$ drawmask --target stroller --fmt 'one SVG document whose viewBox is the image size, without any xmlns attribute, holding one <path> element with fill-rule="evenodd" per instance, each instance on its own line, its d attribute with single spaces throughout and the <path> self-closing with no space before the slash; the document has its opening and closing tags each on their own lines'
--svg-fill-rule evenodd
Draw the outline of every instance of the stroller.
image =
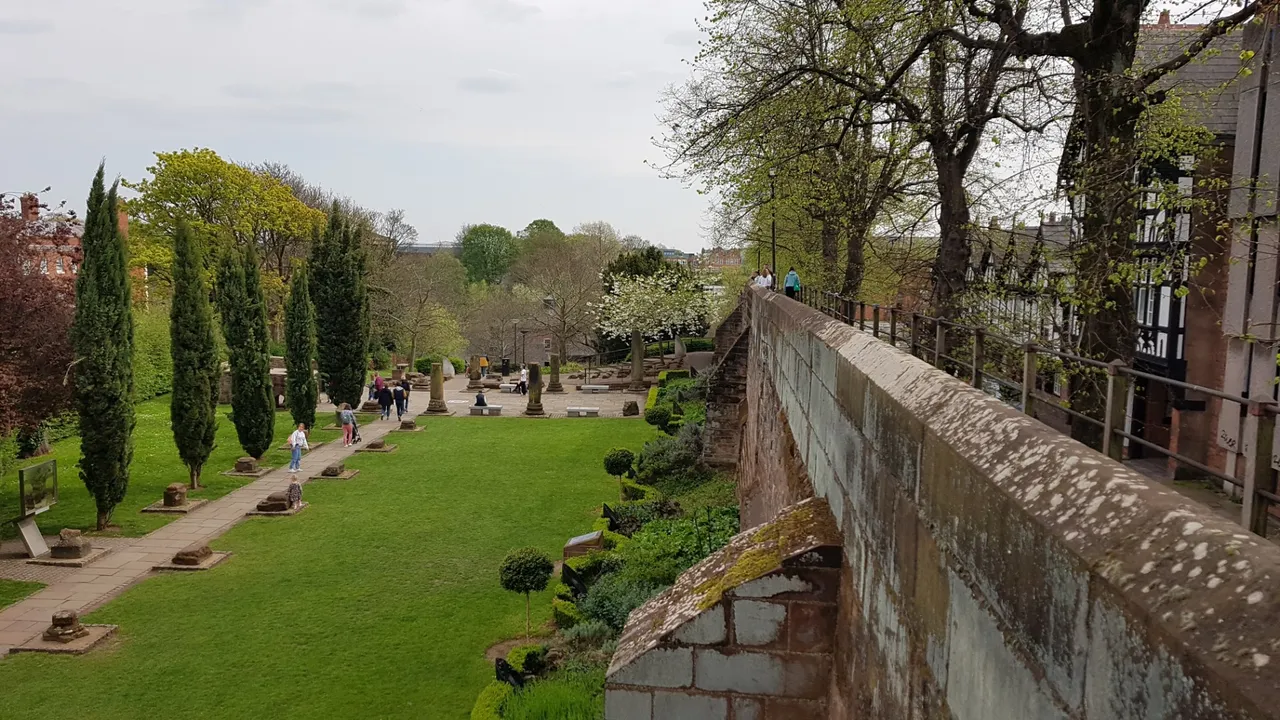
<svg viewBox="0 0 1280 720">
<path fill-rule="evenodd" d="M 352 445 L 359 444 L 362 440 L 360 433 L 360 428 L 358 420 L 353 413 L 353 432 Z"/>
</svg>

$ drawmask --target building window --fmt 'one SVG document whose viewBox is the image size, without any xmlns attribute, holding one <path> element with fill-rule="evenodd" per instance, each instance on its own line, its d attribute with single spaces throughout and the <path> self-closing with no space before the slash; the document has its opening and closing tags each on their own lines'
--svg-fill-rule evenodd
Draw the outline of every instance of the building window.
<svg viewBox="0 0 1280 720">
<path fill-rule="evenodd" d="M 544 352 L 550 352 L 552 348 L 552 342 L 550 338 L 544 338 L 543 343 Z"/>
<path fill-rule="evenodd" d="M 30 275 L 32 270 L 32 263 L 28 260 L 24 260 L 22 263 L 22 271 L 24 275 Z"/>
<path fill-rule="evenodd" d="M 73 262 L 71 265 L 71 270 L 72 274 L 78 274 L 78 264 Z"/>
<path fill-rule="evenodd" d="M 39 269 L 41 274 L 46 275 L 49 273 L 48 260 L 46 259 L 41 259 Z"/>
<path fill-rule="evenodd" d="M 55 259 L 55 272 L 58 274 L 65 274 L 64 263 L 63 258 L 59 257 Z"/>
</svg>

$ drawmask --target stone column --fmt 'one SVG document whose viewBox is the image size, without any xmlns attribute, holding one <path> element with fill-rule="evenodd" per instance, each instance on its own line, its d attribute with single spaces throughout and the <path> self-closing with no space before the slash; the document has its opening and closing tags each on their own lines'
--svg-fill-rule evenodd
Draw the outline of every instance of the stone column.
<svg viewBox="0 0 1280 720">
<path fill-rule="evenodd" d="M 432 364 L 430 387 L 430 400 L 427 413 L 432 414 L 444 414 L 448 413 L 447 404 L 444 395 L 444 387 L 443 366 L 441 362 L 437 362 Z"/>
<path fill-rule="evenodd" d="M 554 353 L 550 358 L 550 372 L 551 374 L 550 381 L 546 389 L 549 393 L 563 393 L 564 390 L 560 380 L 560 356 Z"/>
<path fill-rule="evenodd" d="M 544 416 L 545 414 L 541 401 L 542 385 L 541 380 L 541 369 L 539 364 L 535 363 L 528 364 L 529 373 L 528 402 L 526 410 L 524 414 L 531 416 Z"/>
<path fill-rule="evenodd" d="M 478 355 L 473 355 L 470 360 L 469 367 L 469 381 L 467 386 L 467 390 L 479 390 L 483 388 L 480 371 Z"/>
<path fill-rule="evenodd" d="M 639 331 L 633 331 L 632 335 L 631 350 L 632 359 L 631 380 L 628 390 L 637 391 L 642 391 L 646 389 L 644 382 L 644 363 L 645 347 L 643 339 Z"/>
</svg>

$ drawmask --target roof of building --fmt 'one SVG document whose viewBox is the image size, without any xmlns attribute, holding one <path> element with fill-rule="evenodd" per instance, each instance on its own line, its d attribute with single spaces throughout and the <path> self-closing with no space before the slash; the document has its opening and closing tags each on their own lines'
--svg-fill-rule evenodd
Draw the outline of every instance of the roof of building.
<svg viewBox="0 0 1280 720">
<path fill-rule="evenodd" d="M 1183 99 L 1183 104 L 1191 113 L 1191 117 L 1216 134 L 1222 136 L 1235 136 L 1239 102 L 1239 78 L 1241 71 L 1242 32 L 1238 29 L 1214 40 L 1207 48 L 1181 68 L 1165 77 L 1157 87 L 1171 90 Z M 1132 67 L 1139 72 L 1164 62 L 1180 53 L 1200 35 L 1206 26 L 1170 23 L 1168 13 L 1163 13 L 1160 23 L 1142 26 L 1139 37 L 1139 48 Z"/>
<path fill-rule="evenodd" d="M 430 255 L 442 253 L 449 253 L 457 255 L 461 253 L 461 246 L 455 243 L 439 243 L 437 244 L 410 244 L 401 246 L 399 251 L 406 254 L 415 254 Z"/>
<path fill-rule="evenodd" d="M 671 588 L 632 613 L 610 663 L 610 675 L 653 648 L 686 623 L 720 601 L 724 593 L 783 568 L 784 563 L 821 547 L 842 547 L 842 540 L 825 499 L 811 498 L 784 510 L 771 521 L 735 535 L 726 546 L 682 574 Z"/>
</svg>

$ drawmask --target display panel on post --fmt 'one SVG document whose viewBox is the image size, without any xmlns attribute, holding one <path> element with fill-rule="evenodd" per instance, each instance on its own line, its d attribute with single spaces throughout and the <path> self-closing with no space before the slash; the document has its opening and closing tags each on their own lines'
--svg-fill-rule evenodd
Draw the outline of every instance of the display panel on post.
<svg viewBox="0 0 1280 720">
<path fill-rule="evenodd" d="M 47 510 L 57 502 L 57 479 L 56 460 L 51 460 L 21 469 L 19 473 L 19 493 L 21 505 L 17 517 L 31 516 Z"/>
</svg>

